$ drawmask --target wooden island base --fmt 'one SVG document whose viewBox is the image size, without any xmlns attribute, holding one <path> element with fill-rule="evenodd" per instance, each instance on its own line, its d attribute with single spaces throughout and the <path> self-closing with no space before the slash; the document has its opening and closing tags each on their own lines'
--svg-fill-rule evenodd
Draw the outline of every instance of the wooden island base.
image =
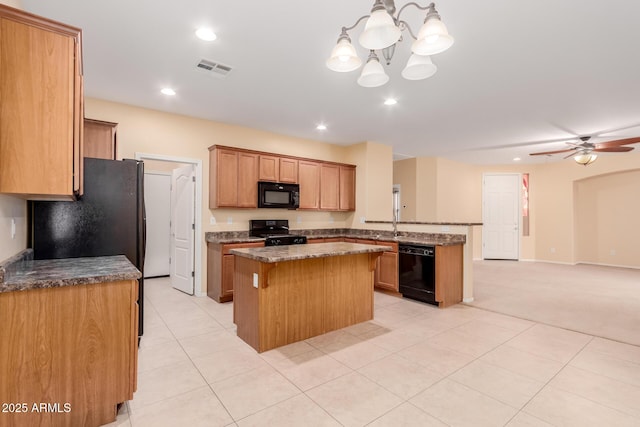
<svg viewBox="0 0 640 427">
<path fill-rule="evenodd" d="M 269 263 L 242 257 L 236 257 L 234 277 L 234 320 L 237 325 L 237 335 L 259 352 L 265 351 L 309 338 L 358 323 L 373 319 L 373 289 L 376 260 L 380 252 L 303 259 Z"/>
</svg>

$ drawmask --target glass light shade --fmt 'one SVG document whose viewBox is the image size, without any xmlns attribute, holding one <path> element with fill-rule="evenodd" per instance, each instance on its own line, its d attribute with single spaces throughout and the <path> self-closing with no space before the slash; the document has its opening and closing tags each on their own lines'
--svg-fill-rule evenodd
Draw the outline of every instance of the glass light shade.
<svg viewBox="0 0 640 427">
<path fill-rule="evenodd" d="M 454 39 L 450 36 L 444 23 L 435 16 L 433 16 L 428 18 L 419 31 L 416 42 L 414 41 L 411 48 L 413 53 L 420 55 L 433 55 L 445 51 L 454 43 Z"/>
<path fill-rule="evenodd" d="M 385 72 L 383 67 L 377 59 L 370 59 L 367 63 L 363 69 L 361 74 L 357 81 L 358 84 L 364 87 L 376 87 L 381 86 L 388 82 L 389 76 Z"/>
<path fill-rule="evenodd" d="M 340 72 L 348 72 L 353 71 L 360 67 L 362 63 L 361 59 L 358 57 L 354 47 L 347 39 L 341 39 L 336 45 L 333 50 L 330 57 L 326 62 L 327 67 L 333 71 Z"/>
<path fill-rule="evenodd" d="M 365 29 L 361 34 L 359 38 L 360 45 L 367 49 L 374 50 L 379 50 L 391 46 L 399 40 L 401 35 L 401 30 L 395 24 L 393 19 L 385 9 L 377 10 L 372 12 L 365 25 Z"/>
<path fill-rule="evenodd" d="M 595 162 L 598 156 L 596 154 L 588 153 L 583 153 L 575 156 L 574 155 L 574 159 L 577 163 L 585 166 Z"/>
<path fill-rule="evenodd" d="M 425 56 L 412 54 L 402 72 L 402 76 L 406 79 L 411 80 L 418 80 L 425 79 L 434 75 L 437 70 L 437 66 L 434 64 L 429 56 Z"/>
</svg>

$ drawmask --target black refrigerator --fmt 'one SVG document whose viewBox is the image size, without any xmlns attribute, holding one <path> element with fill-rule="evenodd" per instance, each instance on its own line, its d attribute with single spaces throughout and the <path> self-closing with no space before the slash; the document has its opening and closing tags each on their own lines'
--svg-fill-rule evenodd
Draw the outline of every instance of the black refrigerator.
<svg viewBox="0 0 640 427">
<path fill-rule="evenodd" d="M 34 251 L 34 259 L 49 259 L 125 255 L 138 270 L 143 273 L 146 233 L 146 224 L 144 202 L 144 167 L 142 161 L 127 159 L 121 161 L 89 158 L 84 158 L 84 194 L 78 201 L 72 202 L 36 201 L 30 202 L 31 233 L 30 237 L 31 245 Z M 139 338 L 143 333 L 143 310 L 144 290 L 143 275 L 139 280 Z"/>
</svg>

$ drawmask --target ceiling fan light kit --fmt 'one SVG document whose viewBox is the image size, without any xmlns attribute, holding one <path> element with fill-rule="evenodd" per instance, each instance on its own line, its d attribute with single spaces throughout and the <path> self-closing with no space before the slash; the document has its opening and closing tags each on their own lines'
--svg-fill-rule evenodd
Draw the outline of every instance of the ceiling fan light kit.
<svg viewBox="0 0 640 427">
<path fill-rule="evenodd" d="M 544 152 L 530 153 L 531 156 L 542 155 L 550 155 L 562 153 L 570 153 L 565 158 L 573 157 L 576 163 L 586 166 L 596 161 L 598 157 L 594 152 L 627 152 L 631 151 L 635 148 L 626 146 L 640 142 L 640 137 L 620 139 L 595 144 L 590 142 L 591 136 L 580 136 L 581 143 L 565 142 L 571 148 Z"/>
<path fill-rule="evenodd" d="M 421 6 L 414 2 L 407 3 L 396 13 L 395 0 L 376 0 L 369 15 L 362 16 L 351 27 L 343 27 L 340 35 L 330 57 L 326 62 L 326 66 L 330 69 L 337 72 L 349 72 L 358 69 L 362 63 L 347 32 L 358 26 L 362 21 L 366 20 L 364 30 L 358 39 L 360 45 L 370 51 L 369 57 L 358 81 L 361 86 L 368 87 L 377 87 L 385 84 L 389 79 L 375 51 L 380 50 L 388 66 L 392 58 L 397 44 L 402 41 L 402 32 L 406 29 L 414 40 L 411 46 L 411 55 L 402 73 L 403 77 L 409 80 L 421 80 L 432 76 L 438 70 L 429 56 L 446 51 L 454 42 L 445 25 L 441 20 L 433 2 L 426 6 Z M 417 37 L 406 22 L 400 19 L 401 13 L 409 6 L 413 6 L 420 10 L 427 10 L 424 23 L 420 29 Z"/>
</svg>

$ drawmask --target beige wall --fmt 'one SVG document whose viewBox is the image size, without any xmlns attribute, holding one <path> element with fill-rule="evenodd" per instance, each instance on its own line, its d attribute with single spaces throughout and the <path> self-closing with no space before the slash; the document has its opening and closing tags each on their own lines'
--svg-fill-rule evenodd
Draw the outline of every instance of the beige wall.
<svg viewBox="0 0 640 427">
<path fill-rule="evenodd" d="M 0 194 L 0 261 L 4 260 L 12 256 L 26 248 L 27 242 L 27 233 L 26 216 L 27 210 L 25 201 L 14 197 Z M 0 3 L 13 7 L 22 9 L 21 0 L 0 0 Z M 12 223 L 12 219 L 15 223 L 16 227 L 16 233 L 14 238 L 11 237 Z"/>
<path fill-rule="evenodd" d="M 417 217 L 416 213 L 417 211 L 416 178 L 417 158 L 394 161 L 393 165 L 393 184 L 400 184 L 400 221 L 415 221 Z"/>
<path fill-rule="evenodd" d="M 482 221 L 482 174 L 487 173 L 530 173 L 530 236 L 521 236 L 520 259 L 567 263 L 586 262 L 635 267 L 640 267 L 640 247 L 631 243 L 638 240 L 639 229 L 632 218 L 637 218 L 640 212 L 638 192 L 639 187 L 640 153 L 601 155 L 596 162 L 586 167 L 580 166 L 569 160 L 543 164 L 527 165 L 475 166 L 438 158 L 419 158 L 416 163 L 418 219 L 423 221 L 478 222 Z M 482 257 L 482 227 L 475 227 L 473 231 L 473 256 L 477 259 Z M 402 177 L 403 182 L 411 182 L 411 177 L 399 173 L 395 172 L 395 177 Z M 394 168 L 404 167 L 406 163 L 394 162 Z M 423 189 L 432 185 L 435 174 L 435 189 Z M 586 234 L 585 229 L 594 228 L 594 233 Z M 428 194 L 428 200 L 418 200 Z"/>
<path fill-rule="evenodd" d="M 136 153 L 142 153 L 202 160 L 203 194 L 202 225 L 204 231 L 248 230 L 249 219 L 279 218 L 289 220 L 293 229 L 314 228 L 364 227 L 359 218 L 390 220 L 391 214 L 392 172 L 392 151 L 390 147 L 372 142 L 364 142 L 347 147 L 306 140 L 248 128 L 172 114 L 101 100 L 87 98 L 85 102 L 86 117 L 118 123 L 118 158 L 133 158 Z M 209 146 L 216 144 L 323 160 L 357 164 L 356 213 L 334 212 L 322 212 L 255 209 L 222 209 L 210 210 L 208 206 Z M 203 250 L 202 291 L 206 291 L 206 247 L 203 234 L 199 237 Z"/>
</svg>

